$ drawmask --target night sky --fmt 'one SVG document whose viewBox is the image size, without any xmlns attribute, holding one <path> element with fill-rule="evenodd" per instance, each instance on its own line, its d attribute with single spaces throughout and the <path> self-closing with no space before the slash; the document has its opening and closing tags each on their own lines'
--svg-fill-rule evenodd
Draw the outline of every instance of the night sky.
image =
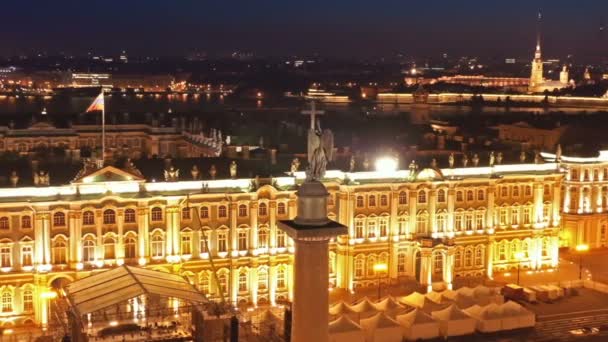
<svg viewBox="0 0 608 342">
<path fill-rule="evenodd" d="M 248 50 L 260 55 L 318 54 L 330 56 L 386 56 L 398 52 L 416 56 L 446 53 L 454 55 L 511 56 L 529 56 L 534 48 L 536 12 L 542 7 L 544 19 L 544 55 L 562 57 L 567 54 L 584 55 L 597 54 L 599 46 L 599 28 L 602 15 L 608 20 L 608 0 L 512 0 L 508 1 L 486 0 L 278 0 L 78 0 L 37 0 L 4 0 L 2 6 L 2 38 L 0 42 L 0 53 L 5 55 L 46 51 L 50 53 L 64 52 L 81 54 L 90 51 L 97 53 L 115 53 L 124 48 L 132 55 L 181 55 L 196 51 L 223 53 L 235 50 Z"/>
</svg>

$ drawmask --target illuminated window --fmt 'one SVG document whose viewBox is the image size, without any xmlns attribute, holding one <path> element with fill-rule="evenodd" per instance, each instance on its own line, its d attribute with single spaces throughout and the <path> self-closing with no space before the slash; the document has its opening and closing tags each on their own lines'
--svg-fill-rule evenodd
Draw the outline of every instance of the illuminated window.
<svg viewBox="0 0 608 342">
<path fill-rule="evenodd" d="M 467 268 L 472 267 L 473 263 L 473 251 L 470 249 L 466 249 L 464 255 L 464 266 Z"/>
<path fill-rule="evenodd" d="M 225 294 L 229 293 L 228 292 L 228 275 L 223 273 L 218 276 L 218 282 L 219 280 L 218 287 L 218 292 L 219 294 L 220 290 Z"/>
<path fill-rule="evenodd" d="M 134 237 L 130 236 L 125 239 L 124 245 L 125 251 L 125 258 L 130 259 L 136 258 L 136 249 L 137 241 Z"/>
<path fill-rule="evenodd" d="M 115 213 L 113 210 L 109 209 L 103 211 L 103 224 L 115 224 L 116 222 L 115 217 Z"/>
<path fill-rule="evenodd" d="M 407 254 L 404 252 L 399 252 L 397 256 L 397 270 L 399 274 L 403 274 L 406 273 Z"/>
<path fill-rule="evenodd" d="M 529 207 L 525 207 L 523 211 L 523 223 L 526 224 L 530 224 L 531 220 L 531 208 Z"/>
<path fill-rule="evenodd" d="M 246 251 L 248 248 L 248 231 L 246 230 L 240 230 L 238 233 L 238 247 L 240 251 Z"/>
<path fill-rule="evenodd" d="M 380 237 L 387 237 L 388 235 L 388 218 L 380 218 L 379 222 L 379 226 L 380 234 L 379 232 Z"/>
<path fill-rule="evenodd" d="M 479 211 L 477 211 L 475 215 L 475 228 L 478 229 L 483 229 L 485 225 L 484 224 L 485 212 L 481 210 Z"/>
<path fill-rule="evenodd" d="M 475 251 L 475 266 L 479 267 L 483 266 L 484 251 L 483 248 L 484 247 L 478 246 Z"/>
<path fill-rule="evenodd" d="M 85 211 L 83 214 L 83 225 L 93 225 L 94 223 L 94 213 L 91 211 Z"/>
<path fill-rule="evenodd" d="M 268 248 L 268 230 L 264 228 L 260 228 L 258 231 L 258 248 Z"/>
<path fill-rule="evenodd" d="M 239 217 L 246 217 L 247 215 L 247 206 L 243 204 L 241 204 L 240 206 L 239 204 L 238 211 Z"/>
<path fill-rule="evenodd" d="M 456 269 L 460 269 L 462 266 L 462 254 L 461 249 L 457 249 L 454 255 L 454 266 Z"/>
<path fill-rule="evenodd" d="M 190 207 L 183 207 L 181 211 L 181 219 L 184 220 L 190 220 L 191 218 L 191 211 Z"/>
<path fill-rule="evenodd" d="M 499 214 L 499 225 L 504 226 L 507 224 L 507 209 L 505 208 L 501 208 Z"/>
<path fill-rule="evenodd" d="M 399 235 L 405 235 L 407 232 L 408 225 L 409 219 L 407 216 L 402 216 L 398 218 L 398 223 Z"/>
<path fill-rule="evenodd" d="M 248 290 L 248 279 L 246 271 L 245 272 L 244 270 L 239 273 L 238 283 L 239 281 L 239 292 L 244 292 Z"/>
<path fill-rule="evenodd" d="M 456 213 L 455 216 L 455 230 L 458 231 L 462 231 L 463 229 L 463 214 L 461 213 Z"/>
<path fill-rule="evenodd" d="M 67 264 L 67 245 L 66 241 L 61 238 L 59 238 L 54 241 L 53 240 L 51 251 L 52 252 L 51 257 L 52 261 L 51 259 L 52 264 L 60 265 L 65 264 Z"/>
<path fill-rule="evenodd" d="M 27 215 L 21 217 L 21 228 L 24 229 L 28 229 L 32 228 L 32 225 L 31 216 Z"/>
<path fill-rule="evenodd" d="M 506 186 L 502 186 L 500 189 L 500 196 L 504 198 L 507 197 L 508 197 L 508 187 Z"/>
<path fill-rule="evenodd" d="M 226 206 L 222 205 L 218 207 L 218 217 L 221 218 L 226 218 L 227 216 L 227 210 Z"/>
<path fill-rule="evenodd" d="M 25 289 L 23 293 L 23 310 L 27 312 L 29 312 L 33 311 L 33 291 L 30 289 Z"/>
<path fill-rule="evenodd" d="M 191 255 L 192 253 L 192 242 L 191 235 L 188 233 L 182 233 L 181 238 L 181 254 L 184 255 Z"/>
<path fill-rule="evenodd" d="M 267 205 L 264 203 L 260 203 L 258 209 L 258 215 L 261 216 L 267 216 Z"/>
<path fill-rule="evenodd" d="M 368 219 L 367 224 L 367 232 L 368 238 L 375 238 L 376 236 L 376 220 L 374 219 Z"/>
<path fill-rule="evenodd" d="M 501 242 L 501 243 L 498 244 L 498 259 L 501 260 L 506 260 L 507 258 L 507 248 L 506 243 Z"/>
<path fill-rule="evenodd" d="M 282 230 L 278 229 L 276 235 L 276 239 L 277 241 L 276 246 L 280 248 L 282 248 L 286 247 L 285 234 L 286 233 Z"/>
<path fill-rule="evenodd" d="M 399 196 L 398 201 L 400 205 L 404 205 L 407 204 L 407 193 L 402 191 L 402 192 L 399 193 Z"/>
<path fill-rule="evenodd" d="M 2 312 L 5 313 L 9 313 L 13 311 L 13 300 L 12 295 L 10 292 L 6 291 L 2 294 Z"/>
<path fill-rule="evenodd" d="M 26 245 L 28 246 L 22 246 L 21 250 L 22 266 L 32 266 L 33 264 L 33 250 L 32 246 Z"/>
<path fill-rule="evenodd" d="M 268 287 L 268 272 L 266 268 L 262 268 L 258 270 L 258 289 L 261 290 L 266 290 Z"/>
<path fill-rule="evenodd" d="M 364 259 L 362 258 L 358 258 L 356 259 L 355 260 L 355 276 L 356 278 L 360 278 L 363 277 L 364 273 Z"/>
<path fill-rule="evenodd" d="M 469 212 L 470 213 L 465 214 L 465 227 L 466 231 L 472 231 L 473 229 L 473 213 Z"/>
<path fill-rule="evenodd" d="M 433 256 L 433 273 L 438 274 L 442 274 L 443 270 L 443 254 L 441 253 L 434 253 Z"/>
<path fill-rule="evenodd" d="M 447 214 L 443 213 L 439 213 L 436 218 L 437 232 L 445 232 L 446 230 L 446 228 Z"/>
<path fill-rule="evenodd" d="M 152 237 L 151 244 L 151 257 L 156 258 L 162 258 L 164 255 L 164 240 L 161 234 L 156 234 Z"/>
<path fill-rule="evenodd" d="M 0 267 L 11 267 L 12 262 L 11 261 L 11 256 L 12 250 L 11 252 L 11 247 L 5 246 L 1 247 L 0 248 Z"/>
<path fill-rule="evenodd" d="M 225 252 L 228 250 L 227 245 L 227 232 L 225 231 L 220 231 L 222 232 L 218 232 L 217 238 L 218 242 L 218 247 L 217 245 L 218 252 Z"/>
<path fill-rule="evenodd" d="M 82 249 L 83 247 L 83 261 L 87 262 L 91 262 L 95 261 L 95 243 L 93 239 L 89 237 L 83 241 Z"/>
<path fill-rule="evenodd" d="M 367 259 L 366 266 L 367 276 L 370 277 L 375 275 L 374 265 L 376 264 L 376 260 L 375 256 L 368 256 Z"/>
<path fill-rule="evenodd" d="M 209 251 L 209 245 L 208 247 L 209 242 L 210 230 L 206 229 L 201 232 L 199 240 L 199 252 L 202 253 L 208 253 Z"/>
<path fill-rule="evenodd" d="M 360 239 L 362 239 L 364 236 L 364 224 L 363 220 L 359 219 L 356 219 L 355 224 L 355 238 Z"/>
<path fill-rule="evenodd" d="M 282 202 L 281 202 L 277 204 L 277 211 L 278 215 L 285 215 L 286 213 L 286 204 Z"/>
<path fill-rule="evenodd" d="M 458 202 L 462 202 L 464 200 L 463 196 L 463 192 L 461 191 L 457 191 L 456 194 L 456 201 Z"/>
<path fill-rule="evenodd" d="M 439 203 L 443 203 L 447 201 L 446 200 L 445 190 L 441 189 L 439 189 L 437 195 L 437 200 Z"/>
<path fill-rule="evenodd" d="M 512 208 L 511 213 L 511 224 L 514 225 L 519 225 L 520 218 L 519 217 L 519 209 L 517 208 Z"/>
<path fill-rule="evenodd" d="M 158 207 L 154 207 L 151 211 L 151 220 L 155 222 L 158 222 L 163 220 L 163 216 L 162 209 Z"/>
<path fill-rule="evenodd" d="M 364 206 L 364 200 L 363 196 L 357 196 L 356 199 L 356 207 L 359 208 L 363 208 Z"/>
<path fill-rule="evenodd" d="M 375 195 L 370 195 L 368 198 L 368 206 L 371 207 L 375 207 L 376 205 L 376 199 Z"/>
<path fill-rule="evenodd" d="M 0 217 L 0 229 L 4 230 L 8 230 L 10 228 L 9 223 L 9 218 L 7 217 Z"/>
<path fill-rule="evenodd" d="M 210 292 L 210 278 L 207 272 L 203 271 L 199 276 L 199 290 L 204 294 L 209 294 Z"/>
<path fill-rule="evenodd" d="M 514 186 L 512 189 L 512 196 L 515 197 L 519 197 L 519 186 Z"/>
<path fill-rule="evenodd" d="M 66 217 L 64 213 L 62 212 L 58 212 L 53 215 L 53 225 L 56 227 L 62 227 L 66 226 Z"/>
<path fill-rule="evenodd" d="M 422 190 L 421 189 L 418 193 L 418 203 L 425 204 L 427 200 L 426 191 Z"/>
<path fill-rule="evenodd" d="M 478 190 L 477 193 L 477 200 L 480 201 L 484 201 L 485 199 L 485 191 L 483 190 Z"/>
<path fill-rule="evenodd" d="M 106 237 L 103 241 L 104 247 L 104 259 L 115 259 L 115 249 L 116 241 L 114 238 L 110 237 Z"/>
<path fill-rule="evenodd" d="M 209 208 L 206 206 L 202 206 L 200 209 L 200 218 L 204 219 L 208 219 L 209 217 Z"/>
<path fill-rule="evenodd" d="M 467 191 L 467 201 L 474 201 L 474 192 L 472 190 L 468 190 L 470 191 Z"/>
<path fill-rule="evenodd" d="M 531 196 L 532 194 L 532 187 L 530 186 L 526 186 L 525 189 L 525 196 Z"/>
<path fill-rule="evenodd" d="M 416 232 L 420 234 L 424 234 L 427 232 L 427 228 L 428 218 L 426 214 L 420 214 L 416 216 Z"/>
<path fill-rule="evenodd" d="M 134 209 L 126 209 L 124 215 L 124 222 L 127 223 L 134 223 L 136 222 L 136 218 L 135 211 Z"/>
<path fill-rule="evenodd" d="M 380 198 L 380 206 L 384 207 L 388 206 L 388 196 L 386 195 L 381 195 Z"/>
<path fill-rule="evenodd" d="M 280 289 L 284 289 L 286 286 L 286 272 L 284 267 L 280 267 L 277 271 L 277 288 Z"/>
</svg>

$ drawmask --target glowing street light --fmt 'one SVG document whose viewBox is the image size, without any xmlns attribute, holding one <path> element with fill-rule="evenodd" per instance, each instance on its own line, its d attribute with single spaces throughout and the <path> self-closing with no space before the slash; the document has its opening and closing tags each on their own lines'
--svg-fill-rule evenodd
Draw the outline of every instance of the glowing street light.
<svg viewBox="0 0 608 342">
<path fill-rule="evenodd" d="M 379 172 L 388 173 L 397 171 L 398 167 L 398 163 L 397 159 L 390 157 L 384 157 L 377 159 L 375 163 L 375 168 L 377 172 Z"/>
<path fill-rule="evenodd" d="M 377 263 L 379 264 L 374 264 L 373 269 L 376 274 L 377 274 L 378 288 L 378 300 L 380 299 L 381 293 L 380 275 L 388 270 L 388 268 L 387 264 L 383 263 Z"/>
<path fill-rule="evenodd" d="M 586 244 L 580 244 L 576 246 L 575 249 L 579 254 L 579 280 L 583 279 L 582 278 L 582 262 L 583 254 L 588 251 L 589 251 L 589 246 Z"/>
<path fill-rule="evenodd" d="M 517 261 L 517 285 L 521 284 L 520 283 L 520 270 L 521 262 L 525 257 L 525 253 L 521 251 L 519 251 L 515 253 L 515 258 Z"/>
</svg>

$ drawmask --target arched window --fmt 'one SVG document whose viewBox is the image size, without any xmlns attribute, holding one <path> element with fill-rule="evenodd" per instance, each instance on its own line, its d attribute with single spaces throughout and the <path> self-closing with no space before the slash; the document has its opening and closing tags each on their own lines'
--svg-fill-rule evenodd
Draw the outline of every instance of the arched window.
<svg viewBox="0 0 608 342">
<path fill-rule="evenodd" d="M 446 201 L 446 199 L 445 190 L 441 189 L 437 191 L 437 201 L 440 203 L 445 203 Z"/>
<path fill-rule="evenodd" d="M 365 269 L 364 262 L 365 262 L 364 258 L 356 258 L 354 267 L 355 269 L 355 278 L 360 278 L 364 276 L 364 267 Z"/>
<path fill-rule="evenodd" d="M 278 215 L 285 215 L 286 213 L 286 207 L 285 203 L 281 202 L 280 201 L 277 205 L 277 211 Z"/>
<path fill-rule="evenodd" d="M 467 193 L 467 201 L 474 201 L 474 192 L 472 190 L 468 190 Z"/>
<path fill-rule="evenodd" d="M 12 293 L 8 291 L 6 291 L 2 293 L 2 313 L 9 313 L 13 311 L 13 302 Z"/>
<path fill-rule="evenodd" d="M 525 189 L 525 196 L 532 196 L 532 187 L 530 186 L 526 186 Z"/>
<path fill-rule="evenodd" d="M 368 219 L 367 222 L 367 234 L 368 238 L 374 238 L 377 236 L 376 229 L 376 219 Z"/>
<path fill-rule="evenodd" d="M 515 197 L 519 197 L 519 186 L 515 185 L 517 186 L 513 186 L 512 191 L 512 196 Z"/>
<path fill-rule="evenodd" d="M 225 294 L 227 294 L 229 289 L 228 288 L 228 275 L 225 273 L 221 273 L 223 274 L 218 275 L 218 293 L 222 292 Z"/>
<path fill-rule="evenodd" d="M 53 225 L 56 227 L 62 227 L 66 226 L 66 218 L 65 213 L 61 212 L 56 212 L 53 216 Z"/>
<path fill-rule="evenodd" d="M 258 231 L 258 248 L 268 248 L 268 230 L 265 228 L 260 228 Z"/>
<path fill-rule="evenodd" d="M 279 267 L 277 270 L 277 287 L 278 289 L 282 289 L 286 288 L 286 271 L 284 267 Z"/>
<path fill-rule="evenodd" d="M 191 208 L 189 207 L 183 207 L 181 211 L 181 219 L 184 220 L 191 220 Z"/>
<path fill-rule="evenodd" d="M 209 217 L 209 208 L 206 206 L 202 206 L 200 209 L 200 217 L 203 219 L 208 219 Z"/>
<path fill-rule="evenodd" d="M 462 252 L 460 248 L 457 248 L 454 255 L 454 268 L 456 269 L 460 269 L 462 266 Z"/>
<path fill-rule="evenodd" d="M 130 236 L 125 239 L 124 245 L 125 243 L 125 258 L 129 259 L 133 259 L 136 258 L 136 250 L 137 240 L 132 236 Z"/>
<path fill-rule="evenodd" d="M 29 312 L 33 311 L 33 291 L 28 288 L 24 290 L 23 295 L 23 309 L 25 312 Z"/>
<path fill-rule="evenodd" d="M 376 199 L 375 195 L 370 195 L 368 198 L 368 206 L 371 207 L 375 207 L 376 205 Z"/>
<path fill-rule="evenodd" d="M 370 277 L 375 275 L 374 266 L 376 264 L 376 260 L 375 256 L 368 256 L 367 259 L 367 263 L 366 268 L 367 272 L 367 276 Z"/>
<path fill-rule="evenodd" d="M 159 207 L 155 207 L 151 209 L 151 220 L 154 222 L 158 222 L 163 220 L 163 216 L 162 209 Z"/>
<path fill-rule="evenodd" d="M 399 193 L 399 195 L 398 199 L 399 205 L 403 205 L 407 204 L 407 193 L 403 191 Z"/>
<path fill-rule="evenodd" d="M 238 211 L 239 217 L 246 217 L 247 215 L 247 206 L 244 204 L 242 204 L 238 206 Z"/>
<path fill-rule="evenodd" d="M 362 219 L 355 219 L 355 238 L 360 239 L 364 238 L 364 220 Z"/>
<path fill-rule="evenodd" d="M 12 248 L 9 246 L 5 245 L 5 246 L 0 247 L 0 267 L 11 267 L 12 265 Z"/>
<path fill-rule="evenodd" d="M 93 239 L 94 238 L 88 237 L 83 242 L 83 261 L 87 262 L 91 262 L 95 261 L 95 243 Z"/>
<path fill-rule="evenodd" d="M 248 248 L 248 230 L 244 229 L 242 229 L 238 231 L 238 247 L 240 251 L 246 251 Z"/>
<path fill-rule="evenodd" d="M 416 215 L 416 232 L 420 234 L 424 234 L 427 232 L 428 220 L 428 216 L 425 212 L 420 214 Z"/>
<path fill-rule="evenodd" d="M 223 231 L 218 231 L 217 236 L 217 243 L 218 243 L 217 247 L 217 251 L 220 252 L 227 252 L 227 234 L 228 234 L 226 230 L 221 230 Z"/>
<path fill-rule="evenodd" d="M 364 203 L 364 197 L 360 195 L 356 197 L 356 207 L 359 208 L 363 208 L 365 206 Z"/>
<path fill-rule="evenodd" d="M 181 236 L 181 241 L 180 245 L 181 249 L 181 254 L 184 255 L 191 255 L 192 253 L 192 240 L 191 233 L 182 233 Z"/>
<path fill-rule="evenodd" d="M 464 266 L 468 268 L 473 266 L 473 252 L 471 249 L 467 249 L 466 251 L 465 249 L 464 260 Z"/>
<path fill-rule="evenodd" d="M 388 196 L 384 194 L 380 196 L 380 206 L 384 207 L 388 206 Z"/>
<path fill-rule="evenodd" d="M 162 258 L 164 255 L 164 240 L 161 234 L 156 234 L 152 237 L 151 244 L 151 256 L 154 258 Z"/>
<path fill-rule="evenodd" d="M 282 230 L 277 230 L 276 237 L 276 247 L 281 248 L 282 248 L 286 247 L 285 234 L 286 233 Z"/>
<path fill-rule="evenodd" d="M 135 209 L 126 209 L 125 211 L 124 218 L 124 222 L 127 223 L 135 223 L 136 221 Z"/>
<path fill-rule="evenodd" d="M 267 207 L 266 203 L 260 203 L 258 207 L 258 215 L 261 216 L 267 216 Z"/>
<path fill-rule="evenodd" d="M 27 215 L 21 217 L 21 228 L 24 229 L 28 229 L 32 228 L 32 225 L 31 216 Z"/>
<path fill-rule="evenodd" d="M 209 275 L 207 271 L 202 271 L 199 276 L 199 290 L 204 294 L 209 294 L 210 292 L 210 279 Z"/>
<path fill-rule="evenodd" d="M 427 202 L 426 190 L 419 190 L 418 193 L 418 203 L 419 203 L 423 204 Z"/>
<path fill-rule="evenodd" d="M 397 256 L 397 270 L 399 274 L 403 274 L 406 273 L 407 255 L 405 252 L 399 252 Z"/>
<path fill-rule="evenodd" d="M 62 238 L 58 238 L 52 242 L 51 255 L 51 260 L 52 264 L 60 265 L 63 264 L 67 264 L 67 245 L 66 241 Z"/>
<path fill-rule="evenodd" d="M 379 236 L 382 237 L 387 237 L 388 235 L 388 217 L 381 217 L 379 220 Z"/>
<path fill-rule="evenodd" d="M 484 251 L 483 246 L 478 246 L 475 251 L 475 265 L 476 267 L 480 267 L 483 266 L 484 262 L 483 263 L 484 255 Z"/>
<path fill-rule="evenodd" d="M 116 222 L 116 218 L 114 210 L 109 209 L 105 209 L 103 213 L 103 224 L 115 224 Z"/>
<path fill-rule="evenodd" d="M 446 231 L 447 214 L 445 213 L 438 213 L 436 217 L 437 232 L 441 233 Z"/>
<path fill-rule="evenodd" d="M 104 259 L 115 259 L 115 250 L 116 240 L 112 237 L 105 237 L 103 241 L 104 245 Z"/>
<path fill-rule="evenodd" d="M 85 211 L 83 214 L 82 218 L 83 222 L 83 225 L 94 225 L 94 213 L 91 211 Z"/>
<path fill-rule="evenodd" d="M 9 218 L 5 216 L 4 217 L 0 217 L 0 229 L 5 230 L 11 229 L 10 228 L 9 221 Z"/>
<path fill-rule="evenodd" d="M 248 279 L 247 272 L 246 270 L 242 270 L 239 274 L 238 283 L 239 292 L 244 292 L 248 290 Z"/>
<path fill-rule="evenodd" d="M 485 194 L 484 190 L 481 190 L 481 189 L 477 191 L 477 201 L 484 201 L 485 199 Z"/>
<path fill-rule="evenodd" d="M 461 202 L 465 200 L 464 199 L 463 192 L 461 191 L 457 191 L 456 194 L 456 200 L 457 202 Z"/>
<path fill-rule="evenodd" d="M 433 273 L 436 274 L 442 274 L 443 270 L 443 255 L 441 252 L 437 252 L 433 254 Z"/>
<path fill-rule="evenodd" d="M 227 216 L 227 211 L 226 206 L 222 205 L 218 207 L 218 217 L 221 218 L 226 218 Z"/>
<path fill-rule="evenodd" d="M 570 173 L 571 175 L 571 180 L 575 181 L 579 181 L 578 176 L 578 170 L 576 169 L 572 169 Z"/>
<path fill-rule="evenodd" d="M 258 270 L 258 290 L 266 290 L 268 287 L 268 272 L 266 268 L 264 267 L 263 267 Z"/>
</svg>

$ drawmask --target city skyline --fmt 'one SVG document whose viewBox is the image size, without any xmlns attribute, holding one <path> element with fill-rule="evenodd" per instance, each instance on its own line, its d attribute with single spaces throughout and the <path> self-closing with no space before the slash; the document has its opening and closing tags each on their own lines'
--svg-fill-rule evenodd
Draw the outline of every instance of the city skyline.
<svg viewBox="0 0 608 342">
<path fill-rule="evenodd" d="M 5 19 L 8 34 L 0 52 L 7 56 L 40 51 L 73 53 L 80 54 L 92 51 L 99 53 L 115 53 L 123 49 L 138 55 L 178 56 L 197 51 L 224 53 L 237 50 L 248 51 L 261 55 L 319 54 L 329 56 L 371 57 L 402 53 L 408 55 L 433 55 L 437 54 L 495 56 L 513 55 L 518 56 L 530 54 L 534 45 L 536 12 L 541 8 L 544 14 L 543 33 L 543 46 L 548 55 L 570 55 L 593 57 L 601 53 L 599 45 L 603 14 L 608 12 L 608 5 L 590 1 L 574 4 L 564 1 L 551 1 L 493 3 L 477 0 L 462 4 L 446 3 L 439 5 L 385 1 L 367 7 L 361 2 L 335 1 L 328 5 L 314 0 L 303 6 L 287 3 L 268 2 L 264 3 L 211 4 L 186 1 L 177 6 L 170 6 L 158 1 L 125 4 L 111 0 L 101 3 L 59 4 L 55 3 L 47 4 L 28 1 L 6 4 L 5 11 L 12 14 Z"/>
</svg>

